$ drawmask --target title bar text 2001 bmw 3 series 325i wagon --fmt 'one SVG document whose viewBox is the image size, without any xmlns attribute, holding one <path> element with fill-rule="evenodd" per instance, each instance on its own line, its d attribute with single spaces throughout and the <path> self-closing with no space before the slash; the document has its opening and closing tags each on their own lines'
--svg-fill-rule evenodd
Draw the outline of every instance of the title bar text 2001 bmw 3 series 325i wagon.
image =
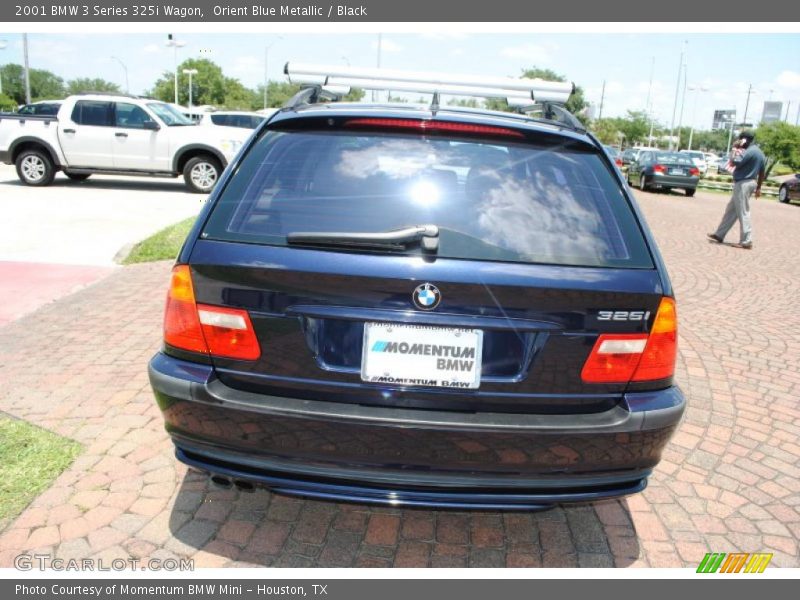
<svg viewBox="0 0 800 600">
<path fill-rule="evenodd" d="M 322 103 L 332 78 L 319 80 L 261 126 L 227 170 L 190 233 L 172 273 L 164 325 L 164 347 L 149 363 L 150 380 L 180 461 L 246 489 L 260 484 L 276 491 L 313 497 L 398 505 L 473 508 L 533 508 L 626 495 L 642 490 L 684 411 L 685 399 L 673 382 L 677 340 L 676 308 L 665 267 L 629 189 L 597 140 L 550 97 L 559 93 L 547 81 L 469 78 L 456 89 L 461 94 L 519 97 L 527 84 L 527 104 L 541 103 L 542 117 L 439 106 L 439 94 L 458 84 L 443 77 L 416 80 L 418 90 L 434 94 L 431 106 Z M 411 77 L 374 83 L 377 89 L 409 90 Z M 379 72 L 356 73 L 359 84 Z"/>
</svg>

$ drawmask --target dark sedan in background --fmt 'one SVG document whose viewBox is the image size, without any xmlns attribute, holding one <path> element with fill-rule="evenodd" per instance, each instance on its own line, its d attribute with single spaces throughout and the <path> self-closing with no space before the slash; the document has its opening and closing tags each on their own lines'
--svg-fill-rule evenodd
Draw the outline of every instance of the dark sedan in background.
<svg viewBox="0 0 800 600">
<path fill-rule="evenodd" d="M 636 184 L 642 192 L 654 189 L 660 189 L 666 191 L 675 188 L 684 190 L 687 196 L 694 196 L 700 177 L 700 172 L 688 155 L 676 152 L 658 151 L 641 151 L 637 158 L 628 165 L 627 178 L 629 183 L 632 187 Z"/>
<path fill-rule="evenodd" d="M 781 184 L 778 195 L 780 202 L 784 203 L 788 203 L 793 200 L 800 200 L 800 173 L 796 173 L 793 179 L 789 179 Z"/>
</svg>

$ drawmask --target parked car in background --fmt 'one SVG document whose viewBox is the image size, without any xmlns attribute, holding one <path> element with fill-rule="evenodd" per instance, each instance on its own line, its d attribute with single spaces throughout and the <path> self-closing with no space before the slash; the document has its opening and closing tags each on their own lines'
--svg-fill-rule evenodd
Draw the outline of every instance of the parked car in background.
<svg viewBox="0 0 800 600">
<path fill-rule="evenodd" d="M 56 116 L 62 103 L 60 100 L 53 100 L 51 101 L 41 101 L 21 106 L 17 111 L 17 114 L 35 116 Z"/>
<path fill-rule="evenodd" d="M 783 182 L 779 188 L 778 197 L 780 202 L 787 203 L 793 200 L 800 200 L 800 173 L 796 173 L 794 177 Z"/>
<path fill-rule="evenodd" d="M 550 121 L 511 113 L 433 105 L 320 102 L 323 91 L 309 87 L 264 125 L 236 158 L 187 239 L 173 270 L 164 319 L 164 345 L 148 364 L 151 384 L 179 460 L 210 475 L 214 484 L 248 490 L 260 485 L 293 495 L 396 506 L 434 506 L 466 509 L 525 509 L 632 494 L 641 490 L 684 413 L 685 398 L 673 380 L 677 342 L 675 302 L 667 271 L 632 194 L 602 146 L 563 107 Z M 425 94 L 443 79 L 439 74 L 424 74 Z M 352 70 L 358 88 L 370 89 L 366 74 Z M 407 91 L 421 73 L 400 74 Z M 573 86 L 567 82 L 560 92 L 566 101 Z M 474 76 L 459 89 L 482 83 Z M 379 80 L 379 90 L 399 82 Z"/>
<path fill-rule="evenodd" d="M 264 121 L 268 117 L 261 114 L 253 112 L 235 111 L 213 111 L 215 112 L 204 113 L 199 122 L 202 125 L 211 125 L 249 129 L 254 129 Z"/>
<path fill-rule="evenodd" d="M 680 153 L 689 156 L 694 164 L 702 175 L 706 174 L 708 169 L 708 165 L 705 158 L 705 154 L 701 151 L 685 150 L 681 150 Z"/>
<path fill-rule="evenodd" d="M 673 188 L 684 190 L 686 195 L 690 197 L 695 195 L 700 176 L 700 172 L 690 156 L 683 152 L 653 151 L 642 151 L 636 160 L 630 164 L 627 173 L 628 184 L 638 186 L 640 190 L 661 189 L 667 191 Z"/>
<path fill-rule="evenodd" d="M 604 148 L 609 156 L 616 165 L 616 166 L 621 168 L 623 165 L 622 154 L 618 148 L 604 144 Z"/>
<path fill-rule="evenodd" d="M 715 168 L 719 159 L 718 155 L 714 153 L 709 153 L 707 152 L 703 154 L 708 168 L 711 169 L 713 165 L 714 169 Z"/>
<path fill-rule="evenodd" d="M 176 177 L 182 174 L 189 189 L 194 192 L 203 193 L 211 191 L 228 163 L 250 135 L 250 131 L 233 128 L 199 127 L 167 103 L 123 94 L 81 94 L 68 97 L 62 104 L 56 117 L 0 114 L 0 161 L 16 165 L 17 173 L 23 183 L 34 186 L 50 185 L 57 171 L 62 171 L 71 179 L 81 181 L 95 173 Z"/>
</svg>

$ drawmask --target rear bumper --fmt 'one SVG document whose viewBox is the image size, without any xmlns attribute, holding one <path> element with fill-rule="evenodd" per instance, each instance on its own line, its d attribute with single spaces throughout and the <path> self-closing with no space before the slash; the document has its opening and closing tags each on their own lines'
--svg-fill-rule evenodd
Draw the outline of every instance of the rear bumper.
<svg viewBox="0 0 800 600">
<path fill-rule="evenodd" d="M 451 412 L 379 407 L 274 397 L 231 389 L 216 379 L 210 367 L 182 361 L 158 353 L 149 364 L 150 380 L 180 461 L 196 468 L 234 479 L 264 485 L 276 491 L 312 497 L 380 504 L 469 508 L 535 508 L 563 502 L 580 502 L 627 495 L 641 491 L 686 408 L 684 397 L 676 386 L 656 392 L 628 394 L 620 405 L 605 413 L 577 415 L 546 415 Z"/>
<path fill-rule="evenodd" d="M 654 175 L 649 179 L 653 187 L 666 187 L 684 189 L 695 189 L 699 182 L 699 178 L 693 178 L 677 177 L 666 175 Z"/>
</svg>

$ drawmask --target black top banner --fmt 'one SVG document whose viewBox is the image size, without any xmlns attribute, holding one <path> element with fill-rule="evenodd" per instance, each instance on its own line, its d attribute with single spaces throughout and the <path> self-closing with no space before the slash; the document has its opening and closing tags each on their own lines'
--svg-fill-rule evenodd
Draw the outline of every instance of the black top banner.
<svg viewBox="0 0 800 600">
<path fill-rule="evenodd" d="M 0 21 L 33 23 L 42 22 L 467 22 L 641 22 L 800 22 L 800 3 L 783 0 L 761 0 L 756 4 L 746 0 L 671 0 L 667 2 L 643 2 L 639 0 L 609 0 L 603 2 L 568 3 L 510 0 L 346 0 L 317 2 L 306 0 L 193 0 L 150 4 L 147 0 L 9 0 L 0 4 Z"/>
</svg>

